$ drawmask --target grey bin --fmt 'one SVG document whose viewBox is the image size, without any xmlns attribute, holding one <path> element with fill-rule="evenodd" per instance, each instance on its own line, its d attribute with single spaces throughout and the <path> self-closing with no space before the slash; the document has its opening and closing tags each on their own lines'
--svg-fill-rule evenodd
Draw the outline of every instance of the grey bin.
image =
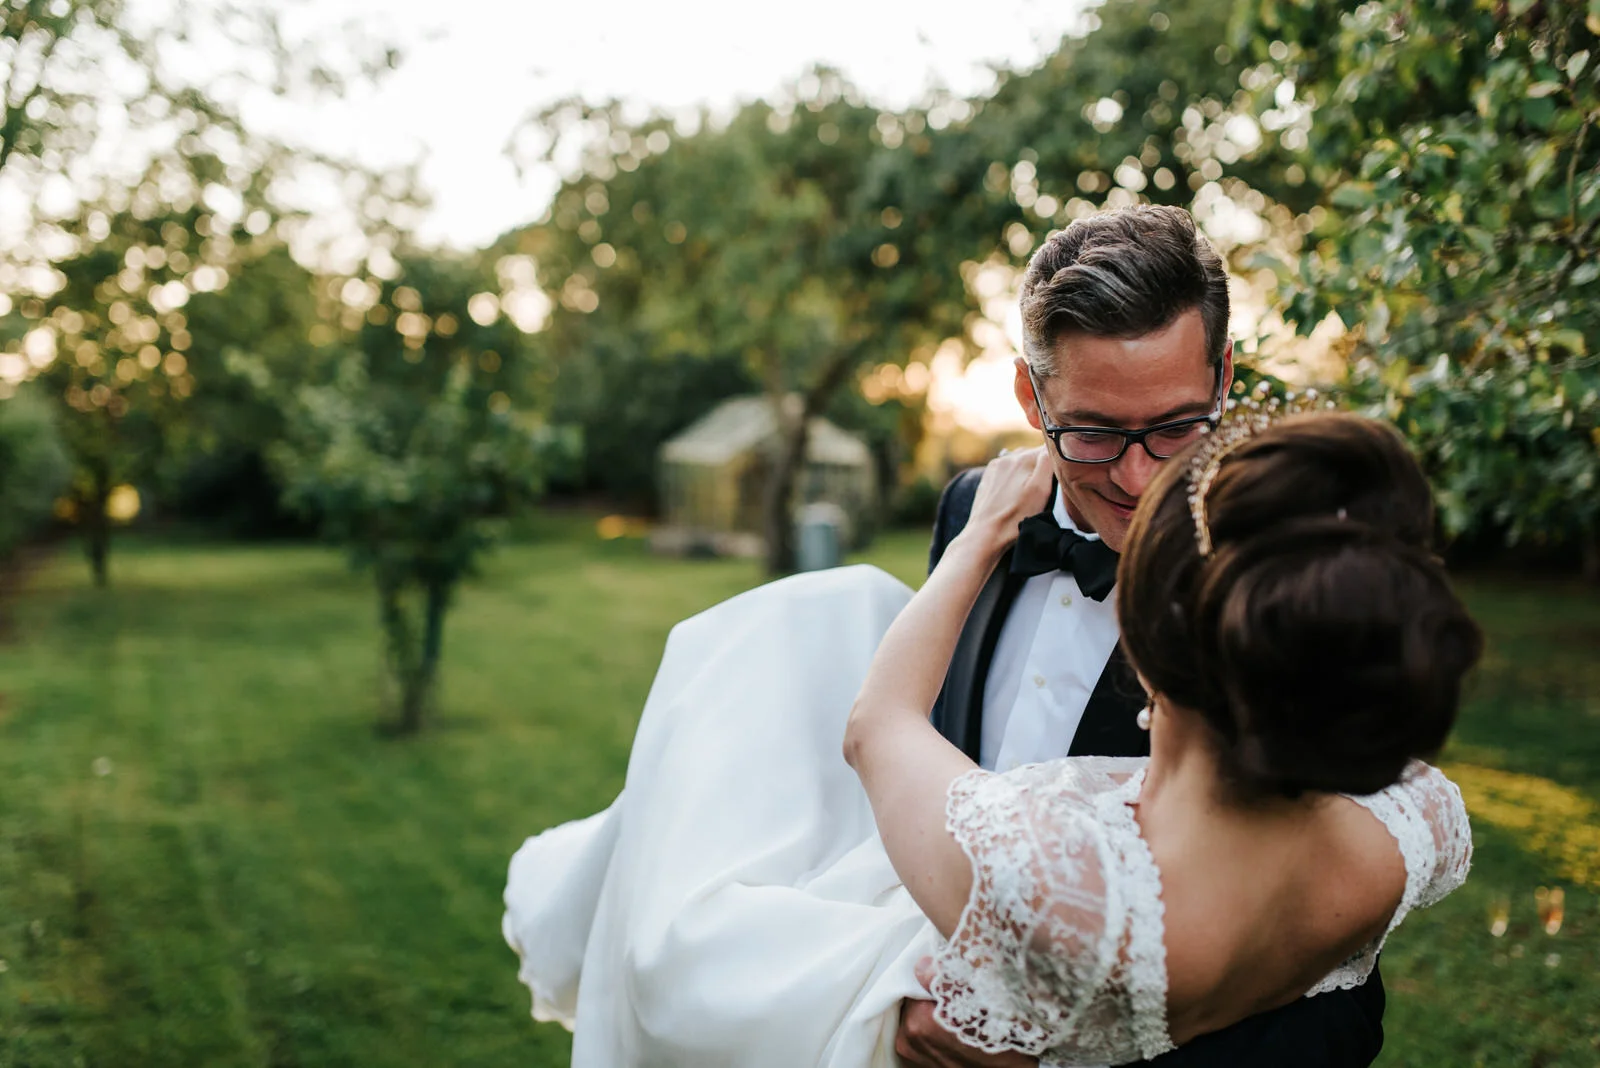
<svg viewBox="0 0 1600 1068">
<path fill-rule="evenodd" d="M 844 532 L 848 517 L 839 506 L 824 502 L 817 502 L 800 509 L 797 525 L 797 564 L 800 571 L 816 571 L 840 566 L 842 560 Z"/>
</svg>

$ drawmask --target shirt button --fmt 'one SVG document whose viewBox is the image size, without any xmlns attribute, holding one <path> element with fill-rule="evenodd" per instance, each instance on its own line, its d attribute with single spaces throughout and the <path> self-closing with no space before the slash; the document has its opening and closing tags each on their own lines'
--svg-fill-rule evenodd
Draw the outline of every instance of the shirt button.
<svg viewBox="0 0 1600 1068">
<path fill-rule="evenodd" d="M 1046 684 L 1046 680 L 1044 676 L 1040 675 L 1034 675 L 1033 680 L 1036 687 L 1043 688 Z"/>
<path fill-rule="evenodd" d="M 1060 600 L 1060 604 L 1064 607 L 1068 607 L 1072 604 L 1073 600 L 1070 595 L 1063 595 Z"/>
</svg>

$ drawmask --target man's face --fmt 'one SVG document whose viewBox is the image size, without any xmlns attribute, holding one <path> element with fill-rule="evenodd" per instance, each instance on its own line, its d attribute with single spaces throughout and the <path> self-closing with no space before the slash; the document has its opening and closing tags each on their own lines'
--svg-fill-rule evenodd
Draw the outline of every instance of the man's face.
<svg viewBox="0 0 1600 1068">
<path fill-rule="evenodd" d="M 1053 426 L 1095 426 L 1133 430 L 1213 411 L 1220 386 L 1206 357 L 1205 328 L 1199 308 L 1185 312 L 1164 328 L 1136 338 L 1120 339 L 1075 335 L 1058 338 L 1055 349 L 1057 374 L 1039 381 L 1038 403 Z M 1081 529 L 1098 533 L 1113 550 L 1122 551 L 1134 509 L 1161 464 L 1140 445 L 1131 444 L 1117 461 L 1095 464 L 1064 461 L 1046 437 L 1047 452 L 1053 464 L 1068 513 Z M 1018 357 L 1015 384 L 1016 397 L 1031 425 L 1043 431 L 1026 363 Z M 1232 385 L 1231 342 L 1224 355 L 1222 389 Z"/>
</svg>

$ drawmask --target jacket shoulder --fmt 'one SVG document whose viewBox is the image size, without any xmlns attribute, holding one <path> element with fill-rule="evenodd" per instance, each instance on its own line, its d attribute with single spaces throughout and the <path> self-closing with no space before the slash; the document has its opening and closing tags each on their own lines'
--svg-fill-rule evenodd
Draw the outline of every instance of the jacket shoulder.
<svg viewBox="0 0 1600 1068">
<path fill-rule="evenodd" d="M 936 513 L 929 558 L 929 572 L 933 570 L 949 543 L 967 524 L 984 468 L 978 467 L 961 471 L 948 483 L 941 495 Z"/>
</svg>

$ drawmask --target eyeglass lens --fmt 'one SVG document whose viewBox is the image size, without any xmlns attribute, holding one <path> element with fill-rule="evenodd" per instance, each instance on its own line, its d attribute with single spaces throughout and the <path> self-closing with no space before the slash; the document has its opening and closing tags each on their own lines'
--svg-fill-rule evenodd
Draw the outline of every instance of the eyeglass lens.
<svg viewBox="0 0 1600 1068">
<path fill-rule="evenodd" d="M 1058 435 L 1058 446 L 1064 458 L 1070 461 L 1090 462 L 1114 459 L 1122 452 L 1125 440 L 1131 444 L 1132 436 L 1114 433 L 1089 431 L 1069 431 Z M 1170 458 L 1204 433 L 1207 424 L 1203 420 L 1158 430 L 1143 436 L 1144 444 L 1157 459 Z"/>
</svg>

